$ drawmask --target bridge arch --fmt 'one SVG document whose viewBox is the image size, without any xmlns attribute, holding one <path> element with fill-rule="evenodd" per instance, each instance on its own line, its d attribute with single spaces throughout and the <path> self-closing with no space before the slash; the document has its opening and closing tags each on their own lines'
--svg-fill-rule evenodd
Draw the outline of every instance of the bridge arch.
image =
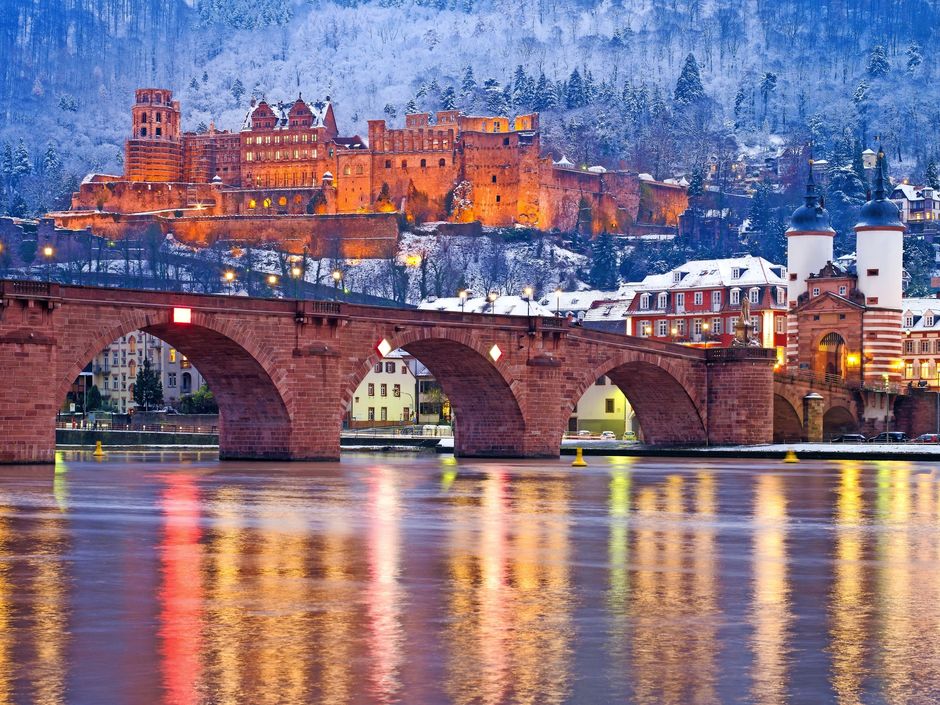
<svg viewBox="0 0 940 705">
<path fill-rule="evenodd" d="M 403 349 L 426 366 L 440 385 L 450 402 L 454 415 L 455 455 L 468 457 L 509 457 L 525 455 L 526 423 L 517 391 L 521 383 L 489 355 L 492 345 L 465 331 L 447 328 L 422 328 L 408 330 L 387 339 L 391 349 Z M 371 368 L 383 359 L 374 348 L 363 362 L 356 367 L 343 392 L 343 409 L 348 407 L 355 391 Z"/>
<path fill-rule="evenodd" d="M 706 431 L 700 400 L 693 399 L 688 389 L 702 389 L 703 385 L 696 388 L 696 380 L 689 379 L 692 362 L 688 360 L 674 360 L 666 357 L 635 352 L 627 352 L 607 360 L 593 368 L 589 376 L 582 375 L 568 397 L 563 400 L 562 421 L 563 427 L 587 389 L 601 377 L 606 376 L 622 391 L 633 408 L 646 443 L 664 445 L 706 443 Z"/>
<path fill-rule="evenodd" d="M 854 414 L 847 408 L 843 406 L 832 406 L 826 410 L 823 416 L 823 438 L 828 439 L 836 435 L 847 433 L 853 433 L 858 431 L 859 424 Z"/>
<path fill-rule="evenodd" d="M 803 438 L 803 425 L 800 413 L 789 398 L 776 392 L 773 397 L 774 401 L 773 420 L 773 442 L 780 443 L 798 441 Z"/>
<path fill-rule="evenodd" d="M 60 352 L 60 369 L 56 389 L 56 402 L 61 404 L 72 382 L 91 360 L 115 340 L 137 329 L 154 335 L 186 356 L 200 372 L 213 392 L 219 407 L 220 422 L 219 435 L 220 458 L 288 458 L 291 445 L 291 424 L 292 391 L 285 383 L 285 371 L 280 369 L 275 356 L 255 337 L 248 336 L 235 324 L 229 321 L 218 321 L 210 314 L 193 311 L 191 324 L 176 324 L 169 322 L 167 313 L 136 311 L 124 316 L 84 340 L 79 336 L 75 349 Z"/>
</svg>

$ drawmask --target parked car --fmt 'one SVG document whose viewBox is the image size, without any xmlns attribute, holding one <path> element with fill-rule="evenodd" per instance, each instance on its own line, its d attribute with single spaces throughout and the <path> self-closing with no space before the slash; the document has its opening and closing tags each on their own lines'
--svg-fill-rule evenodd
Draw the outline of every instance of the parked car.
<svg viewBox="0 0 940 705">
<path fill-rule="evenodd" d="M 934 433 L 929 433 L 925 434 L 922 434 L 915 438 L 910 441 L 911 443 L 930 444 L 935 444 L 940 443 L 940 434 Z"/>
<path fill-rule="evenodd" d="M 616 440 L 616 434 L 611 431 L 607 430 L 600 433 L 600 438 L 603 440 Z"/>
<path fill-rule="evenodd" d="M 877 435 L 869 438 L 867 442 L 872 443 L 906 443 L 909 439 L 906 433 L 900 432 L 882 432 Z"/>
<path fill-rule="evenodd" d="M 634 431 L 626 431 L 622 437 L 624 441 L 637 441 L 637 436 Z"/>
<path fill-rule="evenodd" d="M 862 434 L 856 434 L 853 433 L 849 434 L 842 434 L 833 438 L 832 443 L 862 443 L 866 442 L 866 437 Z"/>
<path fill-rule="evenodd" d="M 577 436 L 580 437 L 589 437 L 592 435 L 591 431 L 587 430 L 588 429 L 583 429 L 578 431 Z"/>
</svg>

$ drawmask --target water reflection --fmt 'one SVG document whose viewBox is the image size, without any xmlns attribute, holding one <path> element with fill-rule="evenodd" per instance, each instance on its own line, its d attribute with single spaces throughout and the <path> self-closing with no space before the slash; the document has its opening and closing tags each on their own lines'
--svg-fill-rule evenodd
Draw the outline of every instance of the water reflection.
<svg viewBox="0 0 940 705">
<path fill-rule="evenodd" d="M 111 682 L 126 701 L 182 705 L 298 702 L 472 704 L 598 702 L 674 704 L 824 702 L 908 705 L 940 701 L 940 486 L 931 468 L 914 463 L 805 463 L 783 475 L 776 464 L 753 472 L 734 465 L 636 461 L 600 463 L 576 475 L 565 466 L 459 462 L 442 472 L 438 461 L 355 460 L 266 472 L 247 465 L 123 464 L 109 460 L 100 464 L 64 463 L 61 473 L 0 475 L 0 703 L 93 703 L 89 682 Z"/>
</svg>

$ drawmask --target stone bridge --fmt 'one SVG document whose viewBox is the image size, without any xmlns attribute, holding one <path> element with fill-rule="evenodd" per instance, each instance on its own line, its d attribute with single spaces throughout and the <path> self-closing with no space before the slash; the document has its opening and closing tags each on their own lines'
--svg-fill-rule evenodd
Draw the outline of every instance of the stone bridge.
<svg viewBox="0 0 940 705">
<path fill-rule="evenodd" d="M 785 442 L 805 440 L 818 442 L 838 434 L 858 431 L 862 423 L 864 412 L 863 394 L 836 382 L 779 372 L 774 376 L 773 389 L 773 438 L 775 442 Z"/>
<path fill-rule="evenodd" d="M 327 301 L 265 299 L 67 286 L 29 281 L 0 281 L 0 367 L 6 374 L 0 390 L 0 462 L 52 462 L 54 455 L 56 413 L 74 380 L 95 355 L 119 337 L 137 329 L 156 335 L 188 357 L 208 382 L 220 405 L 220 457 L 301 460 L 339 458 L 341 421 L 359 382 L 387 350 L 402 348 L 428 366 L 451 401 L 455 416 L 455 453 L 463 457 L 556 457 L 569 416 L 585 390 L 604 374 L 620 387 L 632 404 L 650 444 L 751 444 L 771 441 L 774 413 L 773 350 L 756 349 L 703 350 L 575 327 L 559 319 L 390 309 Z"/>
</svg>

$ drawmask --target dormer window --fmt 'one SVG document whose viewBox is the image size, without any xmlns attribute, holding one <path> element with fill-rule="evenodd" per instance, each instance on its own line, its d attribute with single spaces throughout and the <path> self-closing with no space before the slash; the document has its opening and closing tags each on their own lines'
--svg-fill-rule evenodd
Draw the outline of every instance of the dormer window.
<svg viewBox="0 0 940 705">
<path fill-rule="evenodd" d="M 734 280 L 740 279 L 742 272 L 741 268 L 736 267 L 732 269 L 732 279 L 736 279 Z"/>
<path fill-rule="evenodd" d="M 682 273 L 678 271 L 677 271 L 673 273 L 673 283 L 680 283 L 682 279 Z"/>
<path fill-rule="evenodd" d="M 904 317 L 904 327 L 909 328 L 913 327 L 914 317 L 912 313 L 906 313 Z"/>
<path fill-rule="evenodd" d="M 846 296 L 847 292 L 847 287 L 844 285 L 840 285 L 838 291 L 840 296 Z"/>
<path fill-rule="evenodd" d="M 929 327 L 934 327 L 934 316 L 932 313 L 928 313 L 925 316 L 924 326 Z"/>
<path fill-rule="evenodd" d="M 639 306 L 641 310 L 648 310 L 650 307 L 650 302 L 651 298 L 650 294 L 646 293 L 641 295 L 640 300 L 640 306 Z"/>
<path fill-rule="evenodd" d="M 659 309 L 666 309 L 668 305 L 668 294 L 664 292 L 660 292 L 658 296 L 657 307 Z"/>
</svg>

